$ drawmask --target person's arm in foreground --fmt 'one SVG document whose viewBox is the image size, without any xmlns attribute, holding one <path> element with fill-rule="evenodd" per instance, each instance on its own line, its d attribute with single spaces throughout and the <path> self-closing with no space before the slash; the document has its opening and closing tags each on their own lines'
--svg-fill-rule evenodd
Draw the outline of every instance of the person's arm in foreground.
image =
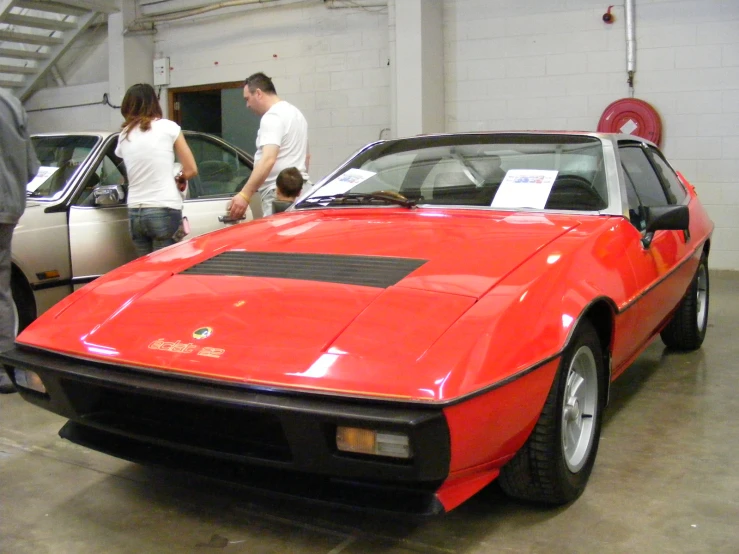
<svg viewBox="0 0 739 554">
<path fill-rule="evenodd" d="M 194 156 L 184 136 L 181 132 L 174 142 L 174 149 L 177 159 L 182 166 L 182 175 L 185 180 L 192 178 L 198 174 L 198 170 Z"/>
<path fill-rule="evenodd" d="M 233 219 L 239 219 L 244 216 L 250 200 L 252 196 L 265 181 L 274 167 L 279 151 L 279 146 L 275 145 L 265 145 L 262 149 L 262 155 L 258 162 L 255 164 L 251 175 L 242 189 L 238 194 L 234 196 L 229 213 L 229 217 Z"/>
</svg>

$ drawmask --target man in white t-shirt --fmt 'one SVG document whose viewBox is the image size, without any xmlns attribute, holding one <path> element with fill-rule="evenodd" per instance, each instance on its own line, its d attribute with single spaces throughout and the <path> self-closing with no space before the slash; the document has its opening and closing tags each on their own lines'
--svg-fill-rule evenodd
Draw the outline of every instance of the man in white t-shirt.
<svg viewBox="0 0 739 554">
<path fill-rule="evenodd" d="M 265 217 L 272 214 L 272 202 L 275 198 L 276 178 L 280 171 L 289 167 L 296 167 L 301 173 L 306 183 L 309 182 L 308 171 L 310 157 L 308 143 L 307 121 L 298 108 L 278 97 L 272 80 L 263 73 L 255 73 L 246 79 L 244 89 L 244 97 L 248 108 L 261 117 L 259 130 L 257 136 L 253 172 L 240 192 L 234 197 L 230 210 L 230 218 L 239 219 L 244 215 L 250 199 L 254 193 L 259 192 Z"/>
</svg>

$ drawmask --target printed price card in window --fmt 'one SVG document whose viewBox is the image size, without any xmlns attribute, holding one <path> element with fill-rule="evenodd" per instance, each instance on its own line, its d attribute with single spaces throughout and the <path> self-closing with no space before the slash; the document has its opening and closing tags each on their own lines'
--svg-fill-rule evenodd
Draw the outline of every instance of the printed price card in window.
<svg viewBox="0 0 739 554">
<path fill-rule="evenodd" d="M 544 209 L 558 171 L 554 170 L 536 170 L 512 169 L 507 172 L 490 206 L 501 208 L 525 208 Z"/>
<path fill-rule="evenodd" d="M 376 174 L 375 172 L 354 168 L 347 171 L 335 179 L 334 179 L 313 193 L 310 197 L 318 197 L 331 196 L 345 193 Z"/>
</svg>

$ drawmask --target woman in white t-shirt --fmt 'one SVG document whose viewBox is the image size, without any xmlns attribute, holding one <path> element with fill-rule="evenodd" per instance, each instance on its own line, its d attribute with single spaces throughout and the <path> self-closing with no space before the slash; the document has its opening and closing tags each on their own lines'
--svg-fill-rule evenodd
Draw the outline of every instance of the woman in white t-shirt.
<svg viewBox="0 0 739 554">
<path fill-rule="evenodd" d="M 127 199 L 131 235 L 139 257 L 175 243 L 175 235 L 182 220 L 182 197 L 180 193 L 187 180 L 197 175 L 197 165 L 178 124 L 162 117 L 162 110 L 153 87 L 147 84 L 137 84 L 130 87 L 124 97 L 121 108 L 124 121 L 115 152 L 125 163 L 129 185 Z M 175 153 L 183 171 L 174 176 Z"/>
</svg>

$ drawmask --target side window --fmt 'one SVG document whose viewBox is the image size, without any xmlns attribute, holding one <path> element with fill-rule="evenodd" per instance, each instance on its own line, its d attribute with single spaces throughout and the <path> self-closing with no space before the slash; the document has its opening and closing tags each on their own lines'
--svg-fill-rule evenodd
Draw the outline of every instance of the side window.
<svg viewBox="0 0 739 554">
<path fill-rule="evenodd" d="M 628 176 L 632 182 L 641 205 L 648 207 L 655 206 L 664 206 L 669 204 L 665 191 L 655 171 L 641 147 L 634 145 L 620 146 L 619 151 L 624 171 Z"/>
<path fill-rule="evenodd" d="M 646 227 L 646 219 L 644 216 L 644 212 L 633 182 L 624 166 L 624 172 L 629 212 L 629 218 L 631 222 L 639 231 L 643 231 Z"/>
<path fill-rule="evenodd" d="M 232 196 L 241 189 L 253 170 L 249 166 L 242 162 L 236 154 L 222 145 L 203 136 L 187 135 L 186 138 L 188 145 L 193 153 L 198 169 L 198 175 L 189 181 L 189 199 Z"/>
<path fill-rule="evenodd" d="M 89 174 L 86 178 L 83 187 L 73 203 L 76 206 L 83 206 L 90 207 L 95 206 L 93 192 L 98 186 L 113 185 L 122 185 L 126 191 L 128 184 L 124 164 L 121 158 L 117 157 L 114 153 L 116 142 L 114 140 L 108 148 L 105 156 Z"/>
<path fill-rule="evenodd" d="M 60 195 L 74 179 L 78 170 L 100 140 L 99 137 L 80 135 L 63 135 L 61 136 L 41 136 L 33 137 L 33 144 L 42 167 L 45 171 L 46 179 L 40 182 L 36 181 L 32 189 L 27 189 L 32 196 L 52 198 Z"/>
<path fill-rule="evenodd" d="M 657 171 L 660 175 L 663 182 L 667 184 L 668 190 L 668 200 L 670 204 L 675 204 L 680 203 L 687 197 L 687 192 L 672 168 L 667 163 L 658 151 L 653 148 L 649 148 L 651 158 Z"/>
</svg>

